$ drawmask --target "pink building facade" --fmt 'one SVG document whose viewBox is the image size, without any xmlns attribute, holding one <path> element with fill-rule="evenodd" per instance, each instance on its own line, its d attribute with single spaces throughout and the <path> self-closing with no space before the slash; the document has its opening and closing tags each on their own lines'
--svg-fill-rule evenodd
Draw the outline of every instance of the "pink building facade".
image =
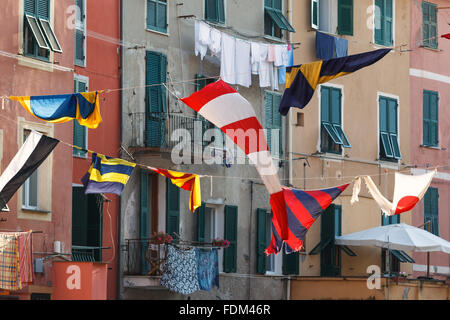
<svg viewBox="0 0 450 320">
<path fill-rule="evenodd" d="M 411 170 L 412 174 L 421 174 L 437 167 L 437 172 L 424 198 L 412 213 L 412 225 L 417 226 L 422 226 L 446 240 L 450 241 L 450 171 L 449 167 L 450 145 L 450 111 L 448 107 L 450 102 L 450 40 L 441 36 L 450 33 L 449 19 L 450 15 L 450 0 L 431 0 L 429 1 L 411 1 L 411 7 L 410 78 L 411 100 L 411 162 L 414 167 Z M 435 278 L 446 278 L 450 273 L 450 255 L 439 252 L 432 252 L 429 257 L 429 276 Z M 414 259 L 413 272 L 415 276 L 426 276 L 427 268 L 427 253 L 414 253 Z"/>
</svg>

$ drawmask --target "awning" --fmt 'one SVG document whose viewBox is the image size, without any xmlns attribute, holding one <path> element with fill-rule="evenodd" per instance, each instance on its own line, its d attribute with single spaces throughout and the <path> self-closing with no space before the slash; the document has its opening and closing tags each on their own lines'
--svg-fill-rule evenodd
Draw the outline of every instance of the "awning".
<svg viewBox="0 0 450 320">
<path fill-rule="evenodd" d="M 270 8 L 265 7 L 265 12 L 267 12 L 270 17 L 279 28 L 282 29 L 286 30 L 290 32 L 295 32 L 295 30 L 291 25 L 284 15 L 280 12 L 271 8 Z"/>
<path fill-rule="evenodd" d="M 404 263 L 408 262 L 411 263 L 415 263 L 415 261 L 408 255 L 403 251 L 399 250 L 391 250 L 392 255 L 394 255 L 400 262 Z"/>
</svg>

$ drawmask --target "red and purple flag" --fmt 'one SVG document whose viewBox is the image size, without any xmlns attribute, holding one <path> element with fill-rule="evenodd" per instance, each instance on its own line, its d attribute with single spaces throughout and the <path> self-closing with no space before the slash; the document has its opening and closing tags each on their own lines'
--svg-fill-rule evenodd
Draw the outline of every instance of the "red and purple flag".
<svg viewBox="0 0 450 320">
<path fill-rule="evenodd" d="M 265 252 L 267 255 L 272 254 L 276 254 L 280 252 L 284 241 L 286 254 L 301 250 L 303 247 L 303 241 L 307 232 L 311 226 L 325 209 L 347 188 L 349 184 L 326 189 L 309 191 L 305 191 L 283 187 L 283 194 L 286 207 L 288 226 L 288 238 L 283 241 L 280 235 L 281 230 L 279 222 L 275 214 L 272 217 L 272 232 L 273 230 L 272 240 Z"/>
</svg>

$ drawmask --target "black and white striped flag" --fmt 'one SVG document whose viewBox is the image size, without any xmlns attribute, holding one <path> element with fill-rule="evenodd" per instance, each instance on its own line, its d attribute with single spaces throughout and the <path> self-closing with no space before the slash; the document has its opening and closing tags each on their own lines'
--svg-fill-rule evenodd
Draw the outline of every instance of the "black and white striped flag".
<svg viewBox="0 0 450 320">
<path fill-rule="evenodd" d="M 0 177 L 0 208 L 5 207 L 7 203 L 21 186 L 45 160 L 60 141 L 32 130 L 25 142 L 11 161 Z"/>
</svg>

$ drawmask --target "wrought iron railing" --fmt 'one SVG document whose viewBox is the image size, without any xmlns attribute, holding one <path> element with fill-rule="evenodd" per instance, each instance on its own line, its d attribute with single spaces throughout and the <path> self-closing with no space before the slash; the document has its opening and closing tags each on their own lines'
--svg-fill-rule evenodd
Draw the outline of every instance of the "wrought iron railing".
<svg viewBox="0 0 450 320">
<path fill-rule="evenodd" d="M 124 274 L 129 275 L 140 275 L 157 276 L 161 275 L 161 266 L 167 257 L 167 244 L 159 244 L 153 243 L 148 239 L 126 239 L 124 249 L 125 253 L 126 269 L 124 270 Z"/>
<path fill-rule="evenodd" d="M 101 261 L 101 254 L 103 249 L 111 249 L 111 247 L 106 247 L 84 246 L 80 246 L 72 245 L 72 261 L 81 262 L 96 262 Z"/>
<path fill-rule="evenodd" d="M 203 152 L 204 148 L 208 146 L 213 140 L 204 141 L 205 132 L 210 129 L 214 129 L 219 130 L 220 134 L 223 138 L 223 133 L 206 119 L 199 117 L 195 117 L 174 113 L 132 113 L 131 118 L 132 127 L 131 134 L 131 145 L 139 147 L 149 147 L 171 149 L 181 142 L 186 143 L 186 147 L 190 149 L 192 153 Z M 223 146 L 223 142 L 221 147 L 218 143 L 219 150 Z M 226 141 L 222 139 L 222 142 Z"/>
</svg>

